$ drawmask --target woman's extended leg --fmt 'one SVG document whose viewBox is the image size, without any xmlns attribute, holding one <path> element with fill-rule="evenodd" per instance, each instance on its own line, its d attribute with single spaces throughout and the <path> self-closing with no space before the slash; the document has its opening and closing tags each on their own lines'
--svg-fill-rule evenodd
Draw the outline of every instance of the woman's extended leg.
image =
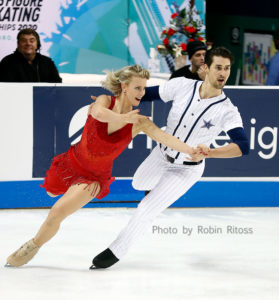
<svg viewBox="0 0 279 300">
<path fill-rule="evenodd" d="M 51 209 L 46 220 L 45 221 L 34 238 L 35 245 L 41 246 L 53 237 L 57 232 L 60 226 L 60 224 L 65 218 L 84 206 L 86 204 L 99 193 L 100 188 L 98 183 L 93 183 L 88 186 L 85 184 L 74 185 L 70 187 L 66 193 L 57 201 Z"/>
<path fill-rule="evenodd" d="M 99 183 L 94 182 L 89 185 L 85 184 L 74 185 L 70 187 L 66 193 L 56 202 L 50 210 L 47 218 L 42 225 L 35 237 L 31 240 L 26 243 L 18 250 L 8 257 L 7 263 L 12 266 L 20 266 L 30 261 L 37 252 L 41 246 L 51 239 L 57 232 L 59 228 L 61 223 L 65 218 L 73 213 L 86 204 L 99 193 L 100 189 Z"/>
</svg>

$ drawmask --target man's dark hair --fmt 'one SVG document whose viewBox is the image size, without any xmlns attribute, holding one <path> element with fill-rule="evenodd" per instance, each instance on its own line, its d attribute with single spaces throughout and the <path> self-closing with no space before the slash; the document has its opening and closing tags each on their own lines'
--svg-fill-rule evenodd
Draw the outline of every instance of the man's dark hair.
<svg viewBox="0 0 279 300">
<path fill-rule="evenodd" d="M 227 58 L 230 60 L 231 64 L 233 63 L 234 59 L 234 57 L 231 51 L 224 47 L 215 47 L 217 48 L 212 48 L 212 49 L 206 52 L 205 59 L 205 65 L 206 63 L 208 67 L 210 67 L 213 61 L 213 57 L 216 56 L 220 57 Z"/>
<path fill-rule="evenodd" d="M 39 50 L 41 46 L 40 39 L 40 38 L 37 32 L 34 30 L 30 28 L 26 28 L 28 29 L 23 29 L 19 31 L 17 37 L 17 39 L 18 43 L 21 36 L 22 35 L 32 35 L 36 38 L 37 42 L 37 50 Z"/>
</svg>

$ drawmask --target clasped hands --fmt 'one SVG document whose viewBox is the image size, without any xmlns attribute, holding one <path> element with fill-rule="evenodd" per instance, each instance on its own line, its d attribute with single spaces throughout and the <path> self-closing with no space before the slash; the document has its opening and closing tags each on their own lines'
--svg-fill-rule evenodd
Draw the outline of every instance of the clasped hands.
<svg viewBox="0 0 279 300">
<path fill-rule="evenodd" d="M 211 149 L 207 146 L 202 144 L 198 144 L 196 148 L 192 148 L 191 154 L 190 152 L 191 159 L 187 159 L 194 162 L 197 162 L 204 159 L 209 157 Z"/>
</svg>

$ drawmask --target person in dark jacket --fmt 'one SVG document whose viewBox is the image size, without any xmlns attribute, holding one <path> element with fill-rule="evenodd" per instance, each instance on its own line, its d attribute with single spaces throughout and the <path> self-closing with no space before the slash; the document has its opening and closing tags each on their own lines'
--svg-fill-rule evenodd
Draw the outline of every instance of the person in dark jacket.
<svg viewBox="0 0 279 300">
<path fill-rule="evenodd" d="M 191 65 L 187 65 L 173 72 L 170 78 L 170 79 L 178 77 L 184 77 L 189 79 L 200 80 L 204 80 L 205 76 L 205 71 L 203 68 L 205 55 L 207 47 L 206 46 L 203 42 L 196 40 L 188 43 L 187 47 L 187 51 L 190 62 L 191 60 Z"/>
<path fill-rule="evenodd" d="M 17 48 L 15 52 L 3 58 L 0 64 L 0 82 L 49 82 L 58 83 L 62 82 L 57 69 L 53 61 L 48 57 L 40 54 L 38 51 L 41 47 L 39 35 L 35 30 L 31 29 L 24 29 L 18 32 L 17 39 Z"/>
<path fill-rule="evenodd" d="M 278 51 L 275 54 L 271 59 L 268 66 L 268 76 L 266 81 L 266 85 L 279 85 L 279 29 L 278 29 L 274 32 L 273 37 L 273 39 L 275 47 Z"/>
</svg>

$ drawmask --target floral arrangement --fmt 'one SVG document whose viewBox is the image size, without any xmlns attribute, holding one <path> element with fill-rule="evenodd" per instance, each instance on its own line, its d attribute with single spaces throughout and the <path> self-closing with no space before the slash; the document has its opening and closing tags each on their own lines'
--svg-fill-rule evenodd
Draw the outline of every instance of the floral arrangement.
<svg viewBox="0 0 279 300">
<path fill-rule="evenodd" d="M 193 15 L 198 13 L 194 6 L 196 0 L 190 0 L 190 6 L 188 11 L 186 11 L 186 8 L 179 10 L 177 3 L 173 2 L 175 8 L 175 12 L 171 16 L 170 26 L 163 29 L 161 34 L 162 44 L 157 45 L 157 50 L 162 56 L 166 56 L 170 54 L 174 58 L 187 54 L 187 43 L 194 40 L 205 41 L 200 31 L 202 27 L 202 21 L 198 20 L 194 20 Z"/>
</svg>

